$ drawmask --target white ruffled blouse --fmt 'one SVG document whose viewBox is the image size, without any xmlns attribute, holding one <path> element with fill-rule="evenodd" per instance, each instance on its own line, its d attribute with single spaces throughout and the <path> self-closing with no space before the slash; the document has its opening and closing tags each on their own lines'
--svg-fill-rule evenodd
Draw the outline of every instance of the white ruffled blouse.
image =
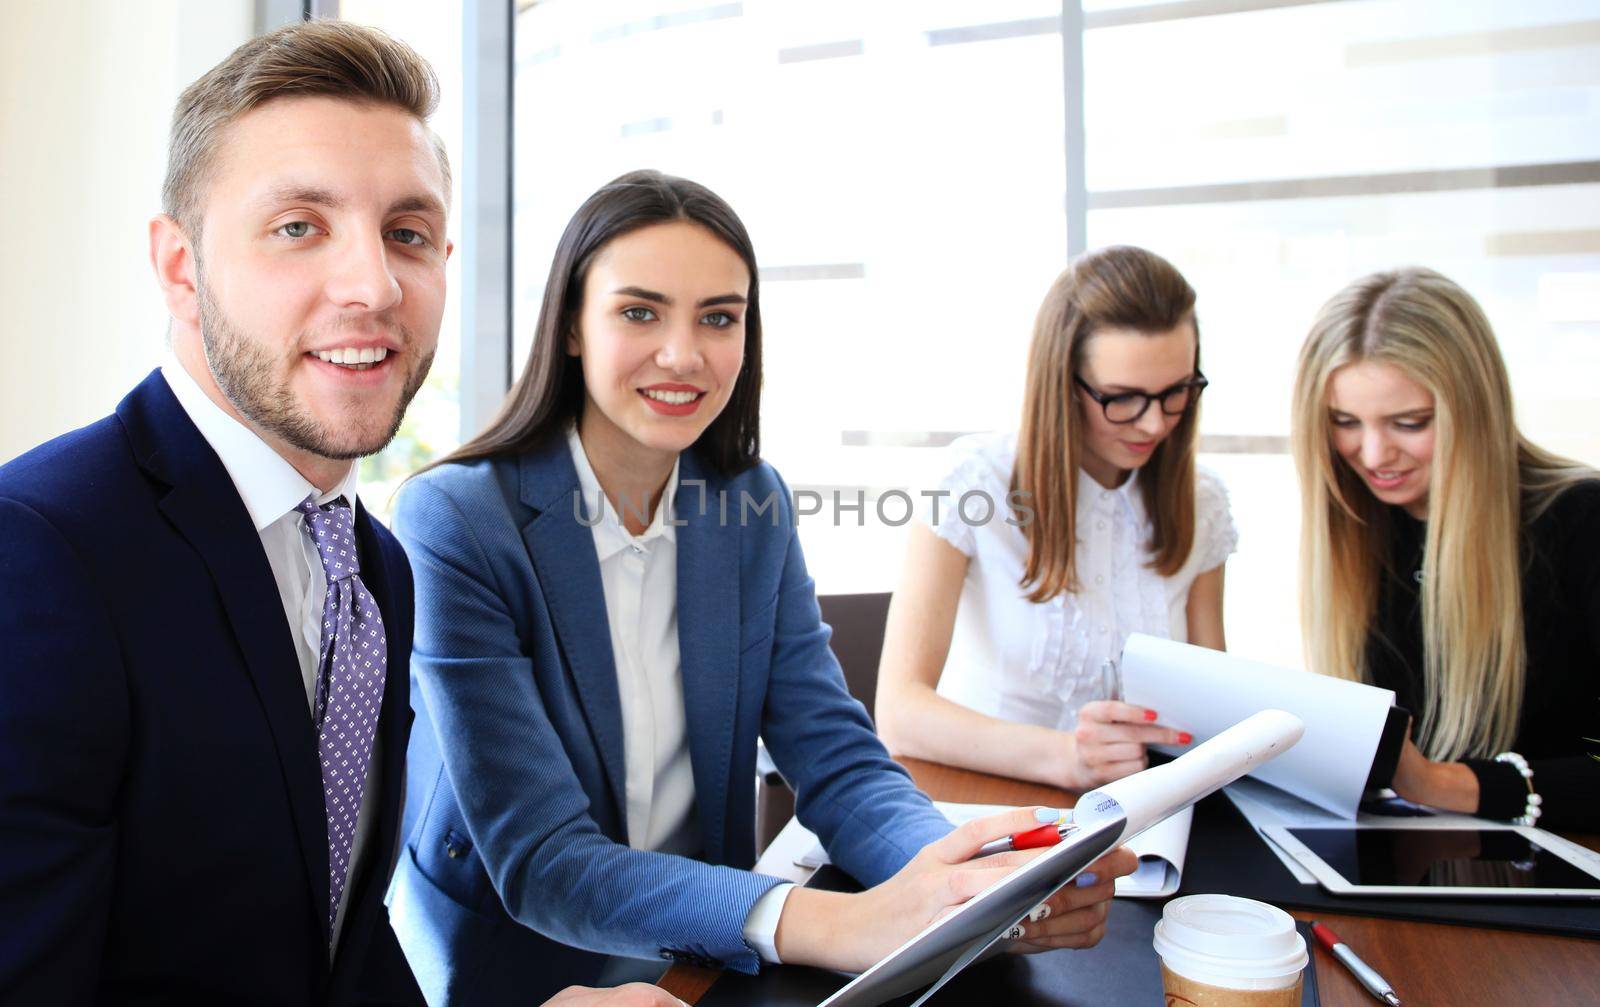
<svg viewBox="0 0 1600 1007">
<path fill-rule="evenodd" d="M 950 447 L 950 462 L 937 488 L 947 495 L 925 497 L 922 519 L 970 560 L 960 598 L 950 650 L 938 686 L 938 693 L 980 712 L 1007 720 L 1070 730 L 1083 704 L 1102 698 L 1101 665 L 1119 655 L 1129 635 L 1138 632 L 1181 641 L 1187 640 L 1187 599 L 1195 578 L 1221 565 L 1236 548 L 1238 538 L 1222 481 L 1208 470 L 1196 469 L 1196 536 L 1189 556 L 1176 575 L 1163 576 L 1148 566 L 1151 528 L 1137 485 L 1137 472 L 1117 489 L 1107 490 L 1080 470 L 1078 480 L 1076 570 L 1081 590 L 1040 603 L 1030 602 L 1020 584 L 1029 551 L 1022 529 L 1007 521 L 1006 501 L 1015 464 L 1016 434 L 979 434 L 959 438 Z M 980 497 L 962 498 L 976 491 L 994 501 L 993 516 L 982 521 L 988 508 Z"/>
</svg>

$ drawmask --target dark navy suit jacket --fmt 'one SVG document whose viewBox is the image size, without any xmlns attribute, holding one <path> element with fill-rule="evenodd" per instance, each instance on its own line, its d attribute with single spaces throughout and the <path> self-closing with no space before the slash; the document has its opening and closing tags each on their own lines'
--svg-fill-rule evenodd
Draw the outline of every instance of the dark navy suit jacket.
<svg viewBox="0 0 1600 1007">
<path fill-rule="evenodd" d="M 401 493 L 395 527 L 416 568 L 418 613 L 412 697 L 419 714 L 410 752 L 407 845 L 397 869 L 392 907 L 396 930 L 429 1002 L 460 1004 L 534 1002 L 569 983 L 593 983 L 606 955 L 675 960 L 754 972 L 760 960 L 741 935 L 750 908 L 777 880 L 748 872 L 755 859 L 755 760 L 758 735 L 797 794 L 797 815 L 824 843 L 834 861 L 866 885 L 880 883 L 951 826 L 884 751 L 862 706 L 848 694 L 801 553 L 788 489 L 766 463 L 729 479 L 714 472 L 693 450 L 682 453 L 677 507 L 677 617 L 685 709 L 702 849 L 697 859 L 627 848 L 623 724 L 601 573 L 591 530 L 574 514 L 579 481 L 565 437 L 525 455 L 437 468 L 412 481 Z"/>
<path fill-rule="evenodd" d="M 329 875 L 320 763 L 299 662 L 261 540 L 223 465 L 155 371 L 120 403 L 114 415 L 43 445 L 0 468 L 0 1004 L 331 1004 L 420 1001 L 381 904 L 395 850 L 409 722 L 407 667 L 412 629 L 412 586 L 408 563 L 393 537 L 359 510 L 356 519 L 363 579 L 384 613 L 390 664 L 379 728 L 383 749 L 381 804 L 361 873 L 354 879 L 336 960 L 328 955 Z"/>
</svg>

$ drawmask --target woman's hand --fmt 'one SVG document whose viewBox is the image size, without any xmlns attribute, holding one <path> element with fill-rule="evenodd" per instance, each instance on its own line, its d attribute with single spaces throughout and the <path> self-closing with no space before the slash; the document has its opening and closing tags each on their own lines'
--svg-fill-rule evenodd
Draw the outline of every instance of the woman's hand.
<svg viewBox="0 0 1600 1007">
<path fill-rule="evenodd" d="M 1061 948 L 1087 948 L 1096 945 L 1103 938 L 1106 918 L 1116 878 L 1132 873 L 1137 868 L 1138 858 L 1128 849 L 1119 847 L 1099 858 L 1045 903 L 1046 910 L 1037 921 L 1025 921 L 1022 925 L 1022 934 L 1008 949 L 1013 952 L 1030 954 Z"/>
<path fill-rule="evenodd" d="M 1391 786 L 1399 796 L 1411 802 L 1444 810 L 1475 814 L 1478 810 L 1480 797 L 1477 777 L 1470 768 L 1460 762 L 1437 762 L 1427 759 L 1411 739 L 1408 729 Z"/>
<path fill-rule="evenodd" d="M 1055 810 L 1023 808 L 967 822 L 947 836 L 923 848 L 898 874 L 870 890 L 849 895 L 796 887 L 788 896 L 776 933 L 777 950 L 784 961 L 854 972 L 863 971 L 926 927 L 1045 851 L 1041 849 L 1009 852 L 972 860 L 984 843 L 1058 819 Z M 1120 849 L 1103 857 L 1090 867 L 1096 883 L 1083 887 L 1069 886 L 1048 900 L 1049 914 L 1036 922 L 1026 923 L 1023 938 L 1028 950 L 1092 946 L 1103 934 L 1104 903 L 1110 898 L 1113 878 L 1133 871 L 1137 859 Z"/>
<path fill-rule="evenodd" d="M 1143 707 L 1111 700 L 1100 700 L 1085 704 L 1080 710 L 1072 735 L 1075 745 L 1074 763 L 1069 770 L 1068 788 L 1081 792 L 1144 770 L 1148 765 L 1146 746 L 1153 744 L 1187 745 L 1193 740 L 1190 734 L 1156 723 L 1157 712 Z"/>
<path fill-rule="evenodd" d="M 657 987 L 638 983 L 631 983 L 624 986 L 606 989 L 572 986 L 563 990 L 550 1000 L 545 1002 L 544 1007 L 685 1007 L 682 1001 Z"/>
</svg>

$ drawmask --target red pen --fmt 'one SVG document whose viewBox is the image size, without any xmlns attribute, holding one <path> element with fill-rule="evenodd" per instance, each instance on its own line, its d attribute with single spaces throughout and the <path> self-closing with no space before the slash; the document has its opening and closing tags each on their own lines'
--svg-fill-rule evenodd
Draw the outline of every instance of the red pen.
<svg viewBox="0 0 1600 1007">
<path fill-rule="evenodd" d="M 980 848 L 973 858 L 982 857 L 1010 851 L 1049 847 L 1057 844 L 1076 827 L 1070 823 L 1045 824 L 1036 828 L 991 841 Z"/>
<path fill-rule="evenodd" d="M 1347 967 L 1355 977 L 1374 997 L 1393 1007 L 1400 1007 L 1401 1001 L 1386 980 L 1360 958 L 1328 926 L 1313 920 L 1312 929 L 1317 940 L 1331 954 Z"/>
</svg>

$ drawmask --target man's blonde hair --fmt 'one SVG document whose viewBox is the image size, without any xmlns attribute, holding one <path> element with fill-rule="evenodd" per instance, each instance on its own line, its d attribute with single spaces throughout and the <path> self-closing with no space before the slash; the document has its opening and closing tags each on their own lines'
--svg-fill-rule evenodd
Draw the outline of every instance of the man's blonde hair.
<svg viewBox="0 0 1600 1007">
<path fill-rule="evenodd" d="M 377 29 L 335 20 L 317 20 L 291 25 L 247 41 L 181 93 L 175 110 L 169 144 L 169 160 L 163 187 L 163 207 L 195 240 L 199 240 L 203 198 L 226 128 L 239 117 L 271 100 L 288 97 L 327 96 L 399 108 L 425 123 L 439 104 L 439 85 L 432 67 L 408 45 Z M 447 154 L 437 136 L 430 132 L 448 193 L 451 174 Z"/>
</svg>

